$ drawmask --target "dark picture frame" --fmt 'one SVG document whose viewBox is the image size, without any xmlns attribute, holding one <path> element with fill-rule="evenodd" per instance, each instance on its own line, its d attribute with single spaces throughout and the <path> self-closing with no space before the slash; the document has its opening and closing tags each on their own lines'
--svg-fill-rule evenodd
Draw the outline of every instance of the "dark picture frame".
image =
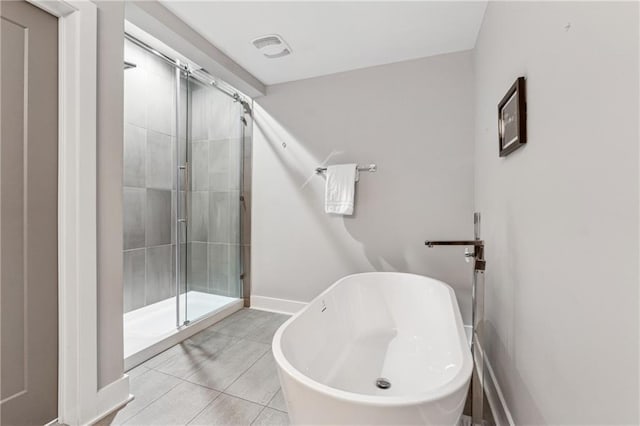
<svg viewBox="0 0 640 426">
<path fill-rule="evenodd" d="M 525 77 L 518 77 L 517 79 L 509 89 L 498 105 L 498 125 L 499 147 L 499 156 L 504 157 L 526 144 L 526 104 L 525 81 Z"/>
</svg>

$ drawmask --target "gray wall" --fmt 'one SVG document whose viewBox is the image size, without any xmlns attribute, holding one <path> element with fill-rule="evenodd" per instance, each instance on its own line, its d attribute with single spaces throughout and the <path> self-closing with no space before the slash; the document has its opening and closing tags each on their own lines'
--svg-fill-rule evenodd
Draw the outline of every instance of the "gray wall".
<svg viewBox="0 0 640 426">
<path fill-rule="evenodd" d="M 542 2 L 490 2 L 475 50 L 476 85 L 475 113 L 475 205 L 483 215 L 483 236 L 486 241 L 486 304 L 487 332 L 485 349 L 516 424 L 638 424 L 638 3 Z M 528 145 L 504 159 L 497 158 L 497 104 L 517 76 L 527 76 Z"/>
<path fill-rule="evenodd" d="M 253 184 L 253 295 L 301 301 L 309 301 L 341 276 L 364 271 L 401 271 L 429 275 L 454 285 L 465 316 L 469 317 L 470 281 L 471 271 L 463 259 L 462 250 L 454 248 L 429 249 L 424 246 L 424 239 L 467 238 L 473 236 L 472 210 L 473 190 L 473 81 L 471 52 L 462 52 L 348 72 L 269 87 L 267 96 L 255 100 Z M 378 164 L 378 173 L 362 173 L 357 188 L 357 197 L 354 217 L 331 216 L 324 213 L 324 177 L 314 175 L 315 167 L 325 164 L 352 162 Z"/>
<path fill-rule="evenodd" d="M 97 195 L 98 287 L 97 291 L 98 305 L 98 386 L 102 387 L 122 377 L 124 366 L 123 362 L 122 255 L 122 160 L 123 138 L 123 76 L 122 72 L 123 48 L 124 3 L 105 1 L 96 3 L 98 10 L 98 25 L 97 138 Z"/>
</svg>

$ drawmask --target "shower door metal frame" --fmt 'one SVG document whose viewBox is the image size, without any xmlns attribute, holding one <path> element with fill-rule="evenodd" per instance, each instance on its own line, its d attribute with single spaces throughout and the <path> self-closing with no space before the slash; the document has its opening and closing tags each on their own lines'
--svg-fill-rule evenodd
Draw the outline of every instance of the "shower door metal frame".
<svg viewBox="0 0 640 426">
<path fill-rule="evenodd" d="M 186 205 L 183 213 L 181 207 L 181 182 L 180 175 L 184 174 L 184 182 L 185 204 L 187 203 L 188 179 L 188 162 L 185 152 L 185 162 L 181 165 L 181 143 L 180 139 L 181 117 L 181 106 L 180 97 L 182 74 L 185 73 L 187 85 L 187 104 L 186 106 L 188 115 L 189 96 L 188 79 L 188 73 L 180 67 L 178 61 L 175 73 L 176 78 L 175 107 L 176 135 L 175 173 L 176 201 L 176 207 L 175 239 L 176 243 L 175 262 L 176 313 L 176 327 L 178 328 L 184 325 L 188 325 L 187 314 L 186 290 L 185 293 L 185 320 L 181 325 L 180 308 L 181 288 L 180 284 L 182 275 L 182 229 L 184 224 L 184 232 L 187 236 L 188 219 Z M 188 118 L 184 124 L 185 129 L 185 151 L 189 138 L 189 131 Z M 181 218 L 182 214 L 186 215 Z"/>
<path fill-rule="evenodd" d="M 246 275 L 245 271 L 244 228 L 244 218 L 246 207 L 246 199 L 244 183 L 245 165 L 245 142 L 247 121 L 245 115 L 251 115 L 252 111 L 250 104 L 237 93 L 228 92 L 222 88 L 214 81 L 210 81 L 199 72 L 194 72 L 186 67 L 181 69 L 185 76 L 186 86 L 186 113 L 185 136 L 185 165 L 180 165 L 179 151 L 176 157 L 176 188 L 180 187 L 180 174 L 184 172 L 184 197 L 185 201 L 184 218 L 180 220 L 180 197 L 179 190 L 177 190 L 176 213 L 176 241 L 180 241 L 180 229 L 184 229 L 185 241 L 185 250 L 188 250 L 188 239 L 190 190 L 189 145 L 191 137 L 191 85 L 190 78 L 206 87 L 212 87 L 224 93 L 240 104 L 238 123 L 240 127 L 239 174 L 239 185 L 237 202 L 238 206 L 238 274 L 237 278 L 242 284 L 237 298 L 243 300 L 244 307 L 248 307 L 245 298 L 244 291 Z M 193 321 L 188 318 L 188 298 L 186 294 L 188 290 L 188 267 L 184 285 L 185 296 L 184 315 L 184 321 L 180 323 L 179 298 L 177 304 L 177 327 L 187 326 Z M 178 296 L 180 289 L 180 277 L 178 273 L 181 254 L 181 244 L 177 246 L 176 259 L 176 289 Z M 179 108 L 176 108 L 176 121 L 180 122 L 180 115 Z M 179 104 L 179 97 L 180 89 L 178 84 L 176 94 Z M 185 253 L 185 263 L 188 262 L 188 257 Z M 203 317 L 195 318 L 197 320 L 207 316 L 207 313 Z M 179 149 L 179 136 L 177 141 Z M 179 135 L 179 131 L 175 132 Z"/>
<path fill-rule="evenodd" d="M 244 105 L 242 111 L 240 114 L 239 122 L 240 130 L 240 154 L 239 177 L 239 205 L 238 214 L 239 232 L 238 236 L 239 250 L 239 262 L 238 269 L 241 286 L 240 298 L 242 298 L 244 305 L 244 289 L 245 281 L 244 236 L 245 232 L 244 225 L 244 217 L 246 208 L 246 204 L 244 180 L 245 169 L 244 171 L 245 141 L 245 129 L 247 122 L 244 116 Z"/>
</svg>

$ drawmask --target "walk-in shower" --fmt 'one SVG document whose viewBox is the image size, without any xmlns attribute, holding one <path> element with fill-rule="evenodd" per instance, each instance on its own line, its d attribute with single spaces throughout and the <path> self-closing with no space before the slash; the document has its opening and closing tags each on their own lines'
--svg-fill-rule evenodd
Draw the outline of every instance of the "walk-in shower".
<svg viewBox="0 0 640 426">
<path fill-rule="evenodd" d="M 249 100 L 206 73 L 160 52 L 127 33 L 125 43 L 125 125 L 123 194 L 124 200 L 124 332 L 125 366 L 129 368 L 185 338 L 216 320 L 233 312 L 243 305 L 244 264 L 249 251 L 247 233 L 246 155 L 251 142 L 251 108 Z"/>
</svg>

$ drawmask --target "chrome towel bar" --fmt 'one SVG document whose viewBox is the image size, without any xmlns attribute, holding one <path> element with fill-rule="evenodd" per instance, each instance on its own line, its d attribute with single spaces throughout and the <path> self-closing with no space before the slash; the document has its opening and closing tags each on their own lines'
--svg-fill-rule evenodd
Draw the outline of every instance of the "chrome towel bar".
<svg viewBox="0 0 640 426">
<path fill-rule="evenodd" d="M 367 166 L 358 166 L 357 169 L 358 171 L 375 172 L 377 171 L 377 165 L 375 164 L 370 164 Z M 321 174 L 327 171 L 327 167 L 318 167 L 314 170 L 316 174 Z"/>
</svg>

